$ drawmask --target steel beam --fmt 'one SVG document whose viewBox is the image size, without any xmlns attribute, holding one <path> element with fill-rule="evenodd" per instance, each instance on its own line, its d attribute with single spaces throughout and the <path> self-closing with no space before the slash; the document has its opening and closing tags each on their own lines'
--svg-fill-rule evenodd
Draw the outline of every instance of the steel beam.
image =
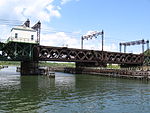
<svg viewBox="0 0 150 113">
<path fill-rule="evenodd" d="M 115 52 L 99 51 L 90 50 L 78 49 L 57 47 L 41 46 L 37 46 L 34 53 L 37 53 L 34 55 L 36 60 L 37 58 L 40 61 L 56 61 L 73 62 L 84 62 L 99 63 L 103 64 L 104 63 L 123 64 L 130 64 L 134 65 L 142 64 L 143 62 L 143 55 L 141 54 L 122 53 Z"/>
<path fill-rule="evenodd" d="M 129 46 L 134 45 L 138 45 L 142 44 L 142 53 L 144 53 L 144 44 L 147 44 L 147 49 L 149 49 L 149 40 L 145 41 L 143 38 L 142 40 L 134 41 L 122 43 L 118 44 L 120 45 L 120 53 L 121 51 L 121 47 L 123 44 L 124 48 L 124 54 L 126 51 L 126 47 Z"/>
</svg>

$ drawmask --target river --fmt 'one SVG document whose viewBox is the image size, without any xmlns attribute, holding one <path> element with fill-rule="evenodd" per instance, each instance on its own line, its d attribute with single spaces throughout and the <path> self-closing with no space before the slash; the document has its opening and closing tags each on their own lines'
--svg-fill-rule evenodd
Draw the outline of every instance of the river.
<svg viewBox="0 0 150 113">
<path fill-rule="evenodd" d="M 79 75 L 62 73 L 56 72 L 55 78 L 49 78 L 45 76 L 22 76 L 16 71 L 16 67 L 8 67 L 10 68 L 1 69 L 0 72 L 0 113 L 150 113 L 150 82 L 137 80 L 132 80 L 116 78 L 110 78 L 98 76 L 88 75 Z"/>
</svg>

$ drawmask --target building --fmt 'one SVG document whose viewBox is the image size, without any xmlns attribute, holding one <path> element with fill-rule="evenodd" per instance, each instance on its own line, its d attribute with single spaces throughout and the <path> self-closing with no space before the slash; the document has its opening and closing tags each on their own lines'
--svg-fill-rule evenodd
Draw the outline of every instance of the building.
<svg viewBox="0 0 150 113">
<path fill-rule="evenodd" d="M 22 26 L 17 26 L 11 29 L 10 35 L 7 41 L 8 42 L 12 41 L 13 42 L 17 42 L 32 43 L 38 43 L 37 38 L 37 31 L 36 30 L 24 25 L 20 25 Z"/>
</svg>

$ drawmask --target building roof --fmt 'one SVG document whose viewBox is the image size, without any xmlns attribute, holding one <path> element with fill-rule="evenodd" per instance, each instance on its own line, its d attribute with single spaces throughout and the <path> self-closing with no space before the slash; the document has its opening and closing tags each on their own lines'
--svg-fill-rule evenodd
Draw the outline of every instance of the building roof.
<svg viewBox="0 0 150 113">
<path fill-rule="evenodd" d="M 30 31 L 35 32 L 37 31 L 29 27 L 27 27 L 23 25 L 20 26 L 17 26 L 11 29 L 11 31 L 14 30 L 19 30 Z"/>
</svg>

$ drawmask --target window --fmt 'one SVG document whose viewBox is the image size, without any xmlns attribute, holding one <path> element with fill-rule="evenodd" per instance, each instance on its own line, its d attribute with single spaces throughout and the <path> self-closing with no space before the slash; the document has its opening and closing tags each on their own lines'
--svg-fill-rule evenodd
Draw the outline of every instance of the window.
<svg viewBox="0 0 150 113">
<path fill-rule="evenodd" d="M 15 38 L 18 38 L 18 33 L 15 33 Z"/>
<path fill-rule="evenodd" d="M 34 40 L 34 35 L 31 35 L 31 40 Z"/>
</svg>

